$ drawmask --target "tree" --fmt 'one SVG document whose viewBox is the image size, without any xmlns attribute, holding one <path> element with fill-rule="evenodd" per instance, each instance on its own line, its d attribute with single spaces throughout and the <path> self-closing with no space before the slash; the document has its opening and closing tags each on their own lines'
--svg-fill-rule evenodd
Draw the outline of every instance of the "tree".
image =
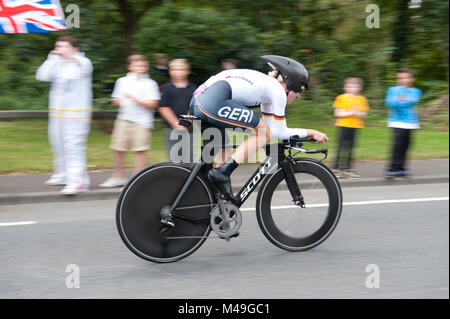
<svg viewBox="0 0 450 319">
<path fill-rule="evenodd" d="M 398 65 L 399 65 L 406 54 L 407 56 L 408 40 L 408 36 L 411 32 L 410 25 L 410 14 L 408 8 L 409 0 L 397 0 L 396 15 L 396 21 L 393 28 L 392 33 L 393 31 L 394 49 L 392 55 L 392 61 Z"/>
<path fill-rule="evenodd" d="M 222 12 L 210 7 L 202 8 L 178 5 L 174 3 L 167 3 L 147 14 L 142 20 L 141 27 L 136 36 L 136 49 L 147 54 L 161 52 L 168 54 L 169 58 L 186 58 L 191 62 L 192 68 L 191 80 L 199 84 L 210 76 L 220 71 L 220 63 L 222 59 L 229 58 L 239 59 L 239 67 L 263 67 L 262 61 L 258 57 L 264 53 L 264 48 L 257 29 L 249 25 L 245 19 L 234 11 Z"/>
<path fill-rule="evenodd" d="M 143 16 L 151 9 L 156 7 L 164 1 L 150 0 L 143 1 L 123 0 L 116 0 L 117 5 L 122 18 L 121 26 L 124 33 L 125 40 L 126 44 L 126 49 L 125 53 L 128 57 L 134 50 L 134 37 L 137 30 L 138 30 L 139 24 Z"/>
</svg>

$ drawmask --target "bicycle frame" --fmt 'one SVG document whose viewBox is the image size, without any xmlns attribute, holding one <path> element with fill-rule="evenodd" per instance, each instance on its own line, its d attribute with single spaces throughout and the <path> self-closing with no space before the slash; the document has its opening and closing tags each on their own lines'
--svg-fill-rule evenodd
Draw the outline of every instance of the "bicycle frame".
<svg viewBox="0 0 450 319">
<path fill-rule="evenodd" d="M 264 178 L 264 177 L 270 173 L 273 168 L 275 163 L 273 161 L 275 156 L 271 155 L 271 150 L 275 148 L 277 149 L 276 155 L 278 159 L 278 164 L 284 172 L 286 179 L 286 181 L 294 203 L 302 207 L 305 207 L 302 195 L 299 187 L 296 181 L 292 165 L 292 158 L 286 156 L 284 152 L 286 148 L 284 144 L 281 143 L 277 144 L 270 144 L 266 145 L 266 153 L 267 157 L 236 195 L 239 201 L 236 206 L 241 207 Z M 190 186 L 199 173 L 207 166 L 210 167 L 213 165 L 206 163 L 201 159 L 195 164 L 186 182 L 171 207 L 170 215 L 173 216 L 175 210 Z"/>
<path fill-rule="evenodd" d="M 281 143 L 277 144 L 270 144 L 266 145 L 266 153 L 267 157 L 251 177 L 242 189 L 238 192 L 237 197 L 240 199 L 236 206 L 240 207 L 263 179 L 267 175 L 270 173 L 274 165 L 273 160 L 274 158 L 271 153 L 271 151 L 275 146 L 277 151 L 276 155 L 278 159 L 278 165 L 283 170 L 289 190 L 295 204 L 299 205 L 304 208 L 303 198 L 299 187 L 296 181 L 291 160 L 285 154 L 285 145 Z"/>
</svg>

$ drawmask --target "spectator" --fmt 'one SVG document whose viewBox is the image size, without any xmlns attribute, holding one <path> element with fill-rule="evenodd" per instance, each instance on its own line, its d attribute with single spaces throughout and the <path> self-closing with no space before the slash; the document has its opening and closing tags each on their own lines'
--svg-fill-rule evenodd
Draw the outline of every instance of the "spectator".
<svg viewBox="0 0 450 319">
<path fill-rule="evenodd" d="M 51 82 L 51 87 L 49 97 L 49 118 L 48 127 L 49 141 L 52 148 L 54 159 L 54 171 L 50 179 L 45 182 L 46 185 L 65 185 L 61 192 L 65 195 L 74 195 L 88 190 L 90 182 L 86 167 L 86 143 L 90 128 L 92 105 L 92 77 L 93 67 L 91 62 L 79 49 L 79 40 L 71 36 L 63 36 L 56 40 L 55 47 L 49 54 L 47 60 L 37 69 L 36 80 Z"/>
<path fill-rule="evenodd" d="M 124 175 L 124 169 L 125 155 L 127 151 L 135 152 L 134 172 L 137 172 L 146 166 L 146 152 L 150 147 L 150 132 L 153 127 L 154 115 L 154 111 L 158 106 L 160 95 L 157 83 L 148 77 L 149 65 L 148 60 L 142 55 L 131 55 L 128 59 L 128 68 L 129 72 L 126 77 L 119 78 L 116 82 L 112 96 L 112 103 L 119 107 L 119 111 L 114 124 L 111 143 L 110 147 L 113 151 L 114 157 L 114 171 L 111 177 L 107 179 L 104 183 L 100 184 L 101 187 L 119 187 L 124 185 L 127 181 Z"/>
<path fill-rule="evenodd" d="M 406 177 L 410 175 L 406 167 L 406 156 L 410 143 L 412 130 L 420 128 L 418 114 L 417 116 L 416 108 L 421 96 L 421 90 L 413 87 L 415 79 L 413 71 L 407 68 L 402 68 L 397 71 L 397 82 L 398 86 L 392 87 L 388 89 L 386 96 L 385 104 L 389 108 L 388 125 L 393 131 L 393 139 L 391 161 L 390 166 L 385 174 L 385 178 Z"/>
<path fill-rule="evenodd" d="M 166 54 L 162 53 L 158 53 L 154 55 L 154 60 L 155 62 L 152 66 L 152 70 L 156 72 L 152 72 L 152 77 L 157 83 L 161 84 L 166 83 L 169 79 L 169 71 L 167 66 L 168 60 L 168 58 Z"/>
<path fill-rule="evenodd" d="M 175 59 L 170 62 L 169 67 L 169 72 L 171 80 L 162 87 L 162 98 L 159 109 L 161 116 L 165 119 L 167 126 L 167 134 L 169 158 L 173 161 L 178 161 L 180 157 L 184 163 L 192 163 L 193 153 L 192 147 L 186 148 L 184 144 L 182 149 L 189 149 L 189 154 L 181 154 L 179 150 L 171 156 L 171 150 L 176 151 L 173 147 L 181 140 L 190 141 L 190 146 L 192 146 L 192 134 L 187 136 L 189 133 L 186 128 L 178 124 L 178 117 L 182 114 L 187 114 L 192 95 L 196 88 L 196 86 L 188 81 L 188 77 L 190 72 L 190 67 L 189 62 L 185 59 Z"/>
<path fill-rule="evenodd" d="M 224 59 L 223 61 L 222 59 L 221 65 L 222 71 L 232 69 L 236 69 L 237 67 L 237 61 L 233 59 Z"/>
<path fill-rule="evenodd" d="M 363 85 L 362 79 L 356 77 L 346 78 L 344 85 L 344 94 L 337 96 L 333 105 L 335 109 L 334 113 L 337 119 L 335 124 L 339 129 L 339 138 L 337 154 L 334 167 L 334 171 L 337 177 L 352 179 L 359 179 L 360 177 L 356 171 L 352 167 L 352 155 L 355 144 L 357 130 L 364 127 L 363 119 L 366 115 L 369 108 L 368 102 L 365 97 L 360 95 Z"/>
</svg>

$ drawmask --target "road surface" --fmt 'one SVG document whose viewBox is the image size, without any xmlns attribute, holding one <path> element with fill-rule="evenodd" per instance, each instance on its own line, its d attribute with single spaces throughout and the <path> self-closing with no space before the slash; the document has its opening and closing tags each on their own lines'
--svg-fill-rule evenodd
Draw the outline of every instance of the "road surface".
<svg viewBox="0 0 450 319">
<path fill-rule="evenodd" d="M 139 258 L 130 252 L 121 241 L 115 226 L 115 200 L 52 203 L 0 206 L 0 298 L 226 298 L 432 298 L 449 298 L 449 217 L 448 184 L 417 185 L 347 188 L 343 189 L 345 207 L 341 219 L 335 231 L 323 244 L 307 252 L 293 253 L 282 250 L 271 244 L 259 230 L 254 211 L 255 193 L 243 207 L 243 223 L 240 236 L 227 242 L 219 239 L 208 239 L 203 246 L 192 255 L 178 262 L 169 264 L 154 264 Z M 79 289 L 72 279 L 79 274 Z M 279 195 L 289 201 L 289 195 L 286 191 Z"/>
</svg>

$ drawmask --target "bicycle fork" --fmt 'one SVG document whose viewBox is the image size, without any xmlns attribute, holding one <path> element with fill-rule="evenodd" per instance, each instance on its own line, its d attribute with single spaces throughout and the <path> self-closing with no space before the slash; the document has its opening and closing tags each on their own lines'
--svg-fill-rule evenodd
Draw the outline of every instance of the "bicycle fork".
<svg viewBox="0 0 450 319">
<path fill-rule="evenodd" d="M 305 208 L 306 207 L 305 202 L 298 184 L 296 180 L 294 171 L 290 160 L 285 156 L 279 160 L 279 164 L 282 169 L 285 176 L 286 182 L 291 195 L 293 199 L 294 204 L 301 207 L 301 208 Z"/>
</svg>

